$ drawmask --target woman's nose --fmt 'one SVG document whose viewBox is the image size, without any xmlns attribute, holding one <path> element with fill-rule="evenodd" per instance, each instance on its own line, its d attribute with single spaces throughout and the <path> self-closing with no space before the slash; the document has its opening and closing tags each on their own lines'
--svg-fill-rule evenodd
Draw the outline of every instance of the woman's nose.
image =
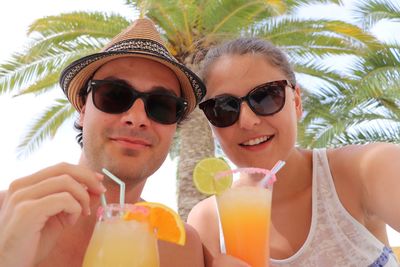
<svg viewBox="0 0 400 267">
<path fill-rule="evenodd" d="M 241 103 L 239 119 L 238 120 L 240 128 L 247 129 L 251 129 L 257 125 L 260 124 L 261 120 L 258 115 L 254 113 L 248 105 L 245 101 Z"/>
</svg>

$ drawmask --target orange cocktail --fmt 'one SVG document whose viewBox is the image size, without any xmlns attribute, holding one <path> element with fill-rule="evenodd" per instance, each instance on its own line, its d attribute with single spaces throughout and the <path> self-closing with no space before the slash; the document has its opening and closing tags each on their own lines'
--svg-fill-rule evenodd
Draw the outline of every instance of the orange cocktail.
<svg viewBox="0 0 400 267">
<path fill-rule="evenodd" d="M 272 192 L 272 187 L 267 188 L 251 186 L 242 186 L 228 189 L 217 197 L 218 208 L 224 236 L 227 254 L 243 260 L 253 267 L 264 267 L 269 266 L 269 233 Z"/>
</svg>

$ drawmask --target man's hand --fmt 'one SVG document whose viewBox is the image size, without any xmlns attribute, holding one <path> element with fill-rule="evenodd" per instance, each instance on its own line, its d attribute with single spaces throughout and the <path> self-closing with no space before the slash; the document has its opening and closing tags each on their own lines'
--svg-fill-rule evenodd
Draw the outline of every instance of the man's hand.
<svg viewBox="0 0 400 267">
<path fill-rule="evenodd" d="M 83 167 L 66 163 L 62 163 L 42 170 L 34 174 L 18 179 L 11 183 L 8 191 L 4 192 L 3 200 L 1 204 L 0 217 L 0 266 L 18 267 L 31 266 L 43 260 L 53 247 L 65 227 L 75 224 L 80 216 L 90 214 L 90 198 L 89 193 L 100 194 L 106 190 L 101 182 L 103 176 Z"/>
</svg>

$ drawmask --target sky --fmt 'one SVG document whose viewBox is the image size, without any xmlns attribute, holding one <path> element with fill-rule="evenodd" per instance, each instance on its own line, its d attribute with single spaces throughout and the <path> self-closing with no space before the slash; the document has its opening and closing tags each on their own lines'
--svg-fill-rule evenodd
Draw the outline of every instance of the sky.
<svg viewBox="0 0 400 267">
<path fill-rule="evenodd" d="M 26 157 L 17 157 L 17 147 L 30 124 L 50 102 L 53 96 L 32 96 L 12 97 L 12 95 L 0 95 L 0 123 L 1 127 L 0 144 L 0 190 L 5 190 L 13 180 L 30 174 L 48 166 L 62 162 L 77 163 L 80 153 L 80 148 L 75 140 L 76 133 L 73 129 L 73 120 L 66 122 L 53 140 L 46 141 L 38 151 Z M 20 51 L 26 43 L 27 39 L 26 33 L 29 25 L 36 19 L 51 15 L 74 11 L 101 11 L 118 13 L 130 18 L 134 16 L 124 4 L 124 0 L 21 0 L 19 1 L 9 1 L 0 10 L 0 36 L 2 36 L 0 44 L 0 62 L 4 62 L 13 52 Z M 176 184 L 175 180 L 176 174 L 176 163 L 167 158 L 166 162 L 153 176 L 149 178 L 142 196 L 147 200 L 161 202 L 176 210 Z M 339 11 L 334 8 L 327 10 L 320 10 L 304 11 L 303 15 L 341 18 L 346 19 L 349 15 L 348 11 Z M 375 27 L 374 32 L 382 39 L 391 40 L 395 35 L 400 36 L 400 30 L 392 25 L 382 24 Z M 400 235 L 395 234 L 393 230 L 389 229 L 390 243 L 400 247 Z M 351 0 L 345 0 L 346 4 L 351 4 Z M 60 90 L 57 94 L 62 95 Z"/>
</svg>

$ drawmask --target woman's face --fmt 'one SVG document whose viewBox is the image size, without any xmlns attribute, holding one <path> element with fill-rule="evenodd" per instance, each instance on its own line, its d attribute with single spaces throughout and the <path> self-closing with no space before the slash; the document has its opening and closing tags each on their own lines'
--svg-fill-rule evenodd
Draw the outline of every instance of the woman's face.
<svg viewBox="0 0 400 267">
<path fill-rule="evenodd" d="M 294 148 L 297 134 L 297 121 L 301 117 L 302 109 L 299 89 L 292 90 L 288 85 L 285 90 L 286 96 L 285 104 L 281 111 L 269 116 L 264 116 L 256 115 L 250 108 L 247 102 L 243 101 L 241 106 L 240 115 L 238 121 L 232 125 L 224 128 L 220 128 L 212 126 L 214 132 L 223 150 L 233 163 L 240 167 L 257 167 L 270 169 L 279 160 L 285 160 Z M 272 81 L 283 80 L 287 80 L 287 77 L 277 68 L 268 63 L 261 55 L 253 54 L 246 55 L 225 55 L 218 59 L 210 68 L 206 82 L 207 88 L 207 99 L 226 94 L 232 95 L 238 97 L 243 97 L 256 86 Z"/>
</svg>

